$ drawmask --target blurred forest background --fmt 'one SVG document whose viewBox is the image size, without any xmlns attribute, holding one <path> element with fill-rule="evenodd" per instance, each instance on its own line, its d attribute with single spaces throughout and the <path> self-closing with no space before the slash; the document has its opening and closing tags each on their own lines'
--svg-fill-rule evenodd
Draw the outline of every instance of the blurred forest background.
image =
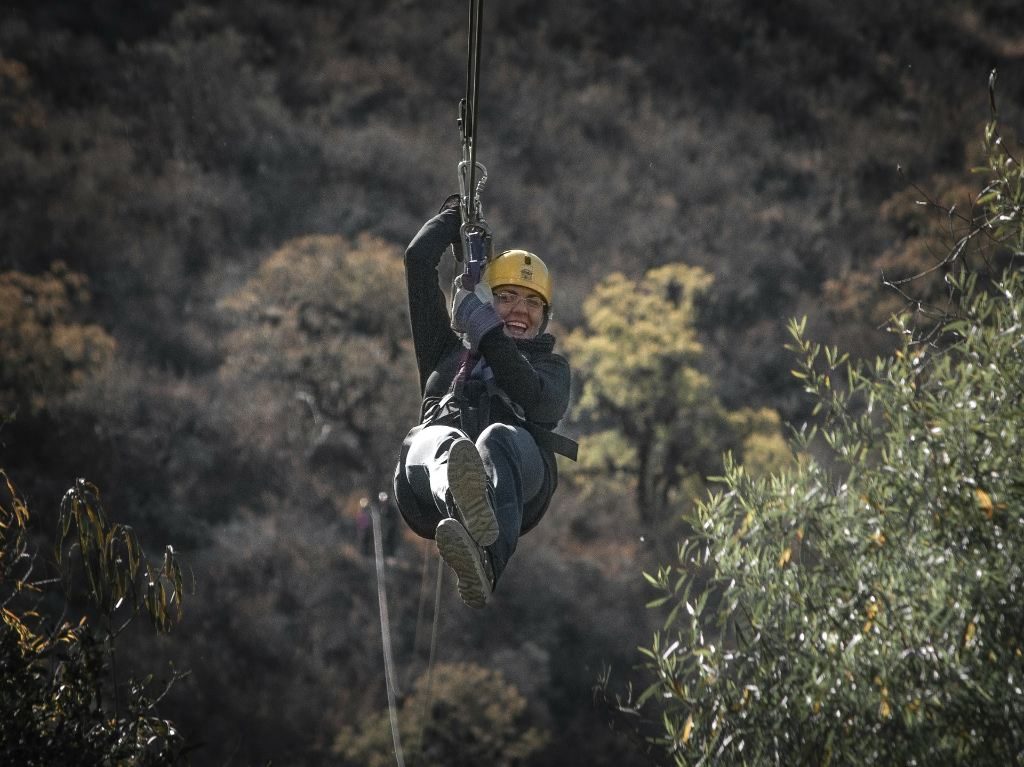
<svg viewBox="0 0 1024 767">
<path fill-rule="evenodd" d="M 169 662 L 190 672 L 160 704 L 193 745 L 194 764 L 346 764 L 354 734 L 385 707 L 373 559 L 367 552 L 358 501 L 387 489 L 400 438 L 416 418 L 418 397 L 405 310 L 401 250 L 454 187 L 459 148 L 455 118 L 465 79 L 466 15 L 463 4 L 251 0 L 245 4 L 12 1 L 0 16 L 0 461 L 45 525 L 76 476 L 101 487 L 108 511 L 158 547 L 170 542 L 195 582 L 183 622 L 170 637 L 130 636 L 120 662 L 161 675 Z M 810 416 L 784 345 L 788 318 L 808 314 L 810 336 L 863 356 L 886 352 L 893 340 L 878 329 L 903 300 L 881 280 L 908 277 L 934 264 L 943 227 L 916 203 L 926 191 L 947 205 L 970 202 L 969 174 L 988 113 L 986 77 L 998 66 L 1004 125 L 1016 126 L 1024 96 L 1024 10 L 1011 0 L 909 2 L 905 0 L 549 3 L 503 0 L 486 8 L 478 151 L 490 174 L 483 204 L 499 245 L 541 253 L 557 275 L 554 331 L 577 370 L 576 406 L 563 428 L 584 443 L 582 463 L 564 466 L 563 486 L 541 528 L 524 540 L 497 596 L 482 614 L 463 609 L 449 587 L 442 602 L 438 656 L 446 671 L 441 696 L 480 686 L 480 667 L 501 672 L 496 686 L 523 704 L 503 707 L 523 736 L 504 764 L 648 765 L 652 760 L 593 703 L 592 689 L 607 666 L 626 676 L 655 624 L 642 575 L 675 549 L 683 514 L 730 449 L 757 471 L 786 462 L 781 430 Z M 398 534 L 388 568 L 394 641 L 404 689 L 425 669 L 434 565 L 420 540 Z"/>
</svg>

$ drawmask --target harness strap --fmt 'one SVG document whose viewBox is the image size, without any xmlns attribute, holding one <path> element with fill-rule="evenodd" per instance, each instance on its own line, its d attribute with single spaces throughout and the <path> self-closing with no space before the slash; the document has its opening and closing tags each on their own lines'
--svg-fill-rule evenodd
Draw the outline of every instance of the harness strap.
<svg viewBox="0 0 1024 767">
<path fill-rule="evenodd" d="M 458 368 L 450 386 L 447 396 L 454 396 L 459 399 L 463 397 L 463 391 L 465 383 L 477 363 L 479 356 L 475 354 L 468 348 L 464 347 L 461 356 Z"/>
<path fill-rule="evenodd" d="M 493 371 L 485 367 L 482 379 L 486 387 L 477 402 L 471 403 L 465 395 L 465 384 L 479 358 L 465 350 L 459 372 L 461 376 L 457 374 L 448 393 L 437 402 L 428 415 L 424 414 L 423 423 L 447 423 L 458 426 L 475 438 L 490 421 L 490 403 L 492 398 L 498 398 L 515 418 L 520 426 L 530 433 L 537 445 L 574 461 L 578 461 L 578 443 L 570 438 L 532 422 L 527 418 L 523 409 L 494 381 Z"/>
<path fill-rule="evenodd" d="M 578 443 L 566 436 L 531 423 L 527 421 L 524 426 L 534 439 L 538 446 L 548 449 L 555 453 L 565 456 L 574 462 L 578 460 Z"/>
<path fill-rule="evenodd" d="M 529 432 L 539 446 L 547 449 L 576 461 L 578 457 L 578 443 L 567 437 L 545 428 L 528 420 L 523 410 L 517 403 L 513 402 L 509 395 L 495 383 L 492 370 L 488 369 L 485 373 L 484 378 L 487 389 L 487 398 L 498 397 L 520 422 L 523 427 Z"/>
</svg>

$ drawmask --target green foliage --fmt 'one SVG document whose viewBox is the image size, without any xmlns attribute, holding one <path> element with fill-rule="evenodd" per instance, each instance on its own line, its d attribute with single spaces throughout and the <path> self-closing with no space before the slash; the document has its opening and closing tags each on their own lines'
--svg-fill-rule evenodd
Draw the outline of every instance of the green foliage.
<svg viewBox="0 0 1024 767">
<path fill-rule="evenodd" d="M 974 171 L 987 176 L 988 181 L 975 203 L 983 210 L 984 219 L 979 229 L 999 247 L 1010 252 L 1014 256 L 1020 256 L 1024 243 L 1024 173 L 1021 169 L 1019 156 L 1012 154 L 1006 145 L 1000 131 L 995 96 L 997 74 L 994 69 L 990 76 L 989 89 L 993 118 L 985 127 L 983 145 L 985 164 Z"/>
<path fill-rule="evenodd" d="M 947 277 L 955 302 L 937 329 L 929 322 L 923 336 L 907 316 L 894 319 L 898 350 L 870 364 L 850 364 L 845 355 L 807 340 L 803 321 L 790 326 L 800 363 L 794 373 L 814 396 L 824 421 L 820 434 L 830 464 L 806 457 L 796 469 L 756 479 L 731 461 L 726 468 L 724 489 L 698 504 L 699 535 L 679 546 L 678 561 L 647 577 L 662 594 L 654 603 L 671 608 L 663 627 L 643 651 L 653 682 L 640 698 L 660 711 L 662 732 L 655 739 L 678 764 L 956 764 L 1005 765 L 1024 760 L 1024 645 L 1020 628 L 1024 625 L 1024 468 L 1019 460 L 1024 436 L 1024 359 L 1021 355 L 1024 278 L 1015 266 L 989 283 L 962 266 Z M 1022 252 L 1021 209 L 1016 198 L 1024 176 L 998 142 L 988 141 L 991 181 L 981 201 L 986 211 L 972 237 L 989 242 L 991 257 Z M 814 430 L 796 440 L 799 450 L 810 448 Z"/>
<path fill-rule="evenodd" d="M 113 678 L 114 641 L 138 613 L 146 613 L 158 631 L 168 632 L 179 616 L 182 595 L 181 572 L 169 547 L 162 568 L 150 568 L 132 530 L 107 522 L 95 488 L 81 480 L 68 492 L 61 510 L 60 523 L 64 536 L 74 535 L 75 563 L 67 558 L 63 541 L 58 545 L 61 578 L 43 578 L 35 572 L 39 562 L 28 540 L 29 510 L 4 471 L 0 469 L 0 605 L 0 748 L 6 763 L 42 767 L 58 764 L 164 765 L 181 763 L 182 739 L 171 723 L 157 715 L 152 679 L 119 681 Z M 88 593 L 101 613 L 102 628 L 85 616 L 75 625 L 63 618 L 51 623 L 44 608 L 55 594 L 55 584 L 70 585 L 73 572 L 85 571 Z M 122 625 L 112 629 L 114 619 Z"/>
<path fill-rule="evenodd" d="M 650 271 L 638 282 L 616 273 L 603 280 L 584 302 L 586 326 L 573 332 L 565 341 L 575 371 L 583 383 L 574 417 L 589 428 L 582 440 L 582 462 L 575 474 L 593 489 L 610 479 L 628 477 L 641 519 L 658 521 L 679 498 L 679 491 L 687 480 L 699 482 L 720 468 L 719 457 L 724 449 L 742 450 L 747 443 L 752 454 L 774 466 L 785 454 L 777 416 L 768 411 L 728 411 L 715 396 L 714 382 L 698 368 L 703 350 L 695 332 L 695 300 L 711 286 L 712 277 L 700 268 L 673 263 Z"/>
<path fill-rule="evenodd" d="M 696 372 L 695 364 L 702 350 L 693 328 L 695 299 L 711 285 L 712 277 L 699 268 L 675 264 L 651 270 L 638 282 L 616 272 L 601 282 L 583 303 L 589 334 L 574 334 L 567 340 L 576 364 L 587 372 L 579 406 L 586 412 L 609 408 L 616 412 L 629 411 L 635 419 L 650 422 L 660 419 L 666 399 L 674 399 L 681 394 L 692 399 L 707 390 L 709 383 Z"/>
<path fill-rule="evenodd" d="M 43 274 L 36 276 L 13 271 L 0 272 L 0 360 L 0 416 L 9 415 L 22 406 L 32 415 L 55 402 L 92 373 L 107 364 L 114 354 L 114 339 L 98 325 L 83 322 L 79 316 L 90 300 L 85 276 L 70 270 L 62 262 L 56 262 Z"/>
<path fill-rule="evenodd" d="M 66 494 L 62 502 L 60 521 L 61 536 L 57 548 L 57 567 L 66 563 L 70 547 L 85 574 L 88 594 L 104 616 L 113 617 L 125 603 L 137 615 L 141 609 L 149 616 L 158 632 L 168 633 L 182 615 L 183 581 L 180 568 L 171 545 L 165 548 L 162 564 L 157 568 L 149 563 L 133 528 L 107 521 L 98 488 L 84 480 L 79 480 Z M 66 589 L 71 590 L 72 567 L 63 567 Z M 142 580 L 145 584 L 144 592 L 139 588 Z"/>
<path fill-rule="evenodd" d="M 549 739 L 549 734 L 525 723 L 526 700 L 500 673 L 472 664 L 447 663 L 436 666 L 431 677 L 425 675 L 417 681 L 415 692 L 406 698 L 399 713 L 401 739 L 409 761 L 428 767 L 469 767 L 482 764 L 506 767 L 518 765 L 543 748 Z M 389 713 L 385 710 L 371 717 L 359 728 L 345 727 L 335 741 L 334 751 L 354 764 L 369 767 L 387 767 L 393 763 L 394 755 Z"/>
</svg>

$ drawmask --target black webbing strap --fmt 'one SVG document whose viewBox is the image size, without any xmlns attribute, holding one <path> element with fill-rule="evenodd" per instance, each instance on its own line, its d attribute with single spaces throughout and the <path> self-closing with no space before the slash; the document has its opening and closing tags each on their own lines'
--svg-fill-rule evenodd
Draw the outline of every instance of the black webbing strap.
<svg viewBox="0 0 1024 767">
<path fill-rule="evenodd" d="M 528 422 L 523 425 L 534 439 L 538 446 L 548 449 L 573 461 L 578 461 L 578 443 L 563 435 Z"/>
<path fill-rule="evenodd" d="M 492 396 L 498 397 L 520 422 L 523 428 L 528 431 L 539 446 L 576 461 L 578 456 L 578 443 L 567 437 L 533 423 L 526 419 L 525 414 L 521 407 L 512 401 L 508 394 L 496 384 L 492 376 L 485 379 L 487 387 L 488 398 Z"/>
</svg>

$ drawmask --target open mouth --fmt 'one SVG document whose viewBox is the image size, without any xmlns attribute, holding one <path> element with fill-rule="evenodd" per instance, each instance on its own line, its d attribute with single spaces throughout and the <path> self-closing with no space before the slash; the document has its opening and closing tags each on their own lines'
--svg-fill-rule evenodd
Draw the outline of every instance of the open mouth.
<svg viewBox="0 0 1024 767">
<path fill-rule="evenodd" d="M 512 335 L 522 335 L 528 331 L 528 326 L 526 323 L 516 320 L 506 320 L 505 327 L 507 332 Z"/>
</svg>

